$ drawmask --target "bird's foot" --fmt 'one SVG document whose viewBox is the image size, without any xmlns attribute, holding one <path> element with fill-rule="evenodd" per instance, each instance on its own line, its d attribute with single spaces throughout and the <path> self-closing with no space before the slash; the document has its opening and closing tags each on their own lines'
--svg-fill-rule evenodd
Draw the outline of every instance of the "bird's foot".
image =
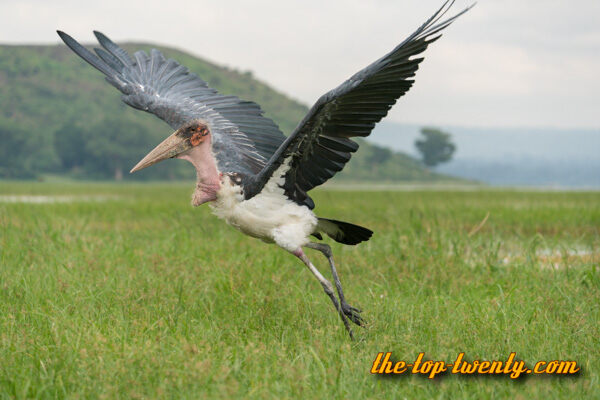
<svg viewBox="0 0 600 400">
<path fill-rule="evenodd" d="M 345 316 L 349 318 L 352 322 L 356 324 L 356 325 L 363 326 L 366 324 L 366 321 L 362 318 L 360 314 L 363 311 L 359 309 L 351 306 L 348 303 L 344 302 L 341 305 L 342 311 Z"/>
</svg>

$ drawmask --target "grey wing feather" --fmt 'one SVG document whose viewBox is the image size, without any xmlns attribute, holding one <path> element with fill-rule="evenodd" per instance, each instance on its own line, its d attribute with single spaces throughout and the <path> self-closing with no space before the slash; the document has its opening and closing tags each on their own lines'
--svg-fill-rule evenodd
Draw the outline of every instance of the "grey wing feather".
<svg viewBox="0 0 600 400">
<path fill-rule="evenodd" d="M 284 142 L 251 184 L 247 185 L 245 195 L 248 199 L 260 192 L 273 173 L 284 161 L 289 163 L 283 186 L 286 195 L 295 202 L 313 208 L 314 204 L 306 192 L 323 183 L 342 170 L 353 154 L 358 148 L 358 144 L 348 138 L 357 136 L 368 137 L 377 122 L 385 117 L 398 98 L 405 94 L 413 84 L 412 78 L 423 58 L 414 58 L 440 37 L 439 32 L 472 7 L 466 9 L 445 21 L 437 23 L 455 2 L 448 0 L 435 14 L 392 51 L 355 74 L 341 85 L 322 96 L 310 110 L 291 135 Z"/>
<path fill-rule="evenodd" d="M 133 54 L 133 58 L 123 49 L 118 46 L 100 32 L 93 32 L 102 48 L 94 49 L 95 54 L 88 50 L 64 32 L 58 31 L 59 36 L 73 51 L 104 74 L 108 82 L 123 93 L 122 100 L 132 107 L 155 114 L 176 129 L 190 120 L 201 119 L 207 122 L 213 136 L 213 148 L 220 170 L 224 172 L 235 172 L 251 175 L 259 172 L 286 138 L 273 121 L 263 116 L 263 110 L 255 103 L 241 100 L 234 96 L 224 96 L 208 86 L 206 82 L 172 59 L 166 59 L 160 51 L 153 49 L 149 55 L 141 50 Z"/>
</svg>

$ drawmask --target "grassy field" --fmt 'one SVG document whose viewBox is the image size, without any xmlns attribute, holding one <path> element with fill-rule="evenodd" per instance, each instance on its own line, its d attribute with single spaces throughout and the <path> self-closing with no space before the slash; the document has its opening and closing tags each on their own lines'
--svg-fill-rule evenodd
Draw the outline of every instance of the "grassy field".
<svg viewBox="0 0 600 400">
<path fill-rule="evenodd" d="M 194 209 L 188 205 L 193 184 L 153 185 L 65 184 L 0 183 L 0 398 L 292 398 L 549 398 L 600 398 L 600 193 L 550 193 L 489 190 L 455 191 L 364 192 L 321 190 L 314 193 L 318 214 L 359 223 L 376 231 L 371 241 L 356 247 L 332 245 L 349 304 L 361 307 L 370 326 L 354 330 L 360 340 L 351 343 L 319 284 L 294 257 L 275 247 L 244 236 L 213 217 L 207 207 Z M 506 377 L 473 377 L 446 375 L 431 381 L 419 376 L 377 377 L 368 373 L 378 351 L 392 351 L 395 359 L 411 361 L 422 351 L 428 359 L 452 361 L 460 351 L 469 359 L 505 360 L 512 351 L 531 367 L 537 360 L 576 360 L 583 369 L 577 377 L 533 376 L 514 381 Z M 328 267 L 321 255 L 308 253 L 327 277 Z"/>
</svg>

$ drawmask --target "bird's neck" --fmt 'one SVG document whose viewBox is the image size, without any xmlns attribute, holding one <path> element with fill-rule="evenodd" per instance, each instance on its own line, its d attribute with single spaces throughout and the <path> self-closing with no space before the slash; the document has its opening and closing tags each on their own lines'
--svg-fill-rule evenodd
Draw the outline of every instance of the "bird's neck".
<svg viewBox="0 0 600 400">
<path fill-rule="evenodd" d="M 192 197 L 192 206 L 198 206 L 208 202 L 215 201 L 217 198 L 217 193 L 220 188 L 219 182 L 214 182 L 198 177 L 196 187 Z"/>
<path fill-rule="evenodd" d="M 205 141 L 178 157 L 192 163 L 196 169 L 197 181 L 195 190 L 193 194 L 192 201 L 192 206 L 198 206 L 207 202 L 216 200 L 218 192 L 220 188 L 220 175 L 216 165 L 216 161 L 211 149 L 210 135 Z"/>
</svg>

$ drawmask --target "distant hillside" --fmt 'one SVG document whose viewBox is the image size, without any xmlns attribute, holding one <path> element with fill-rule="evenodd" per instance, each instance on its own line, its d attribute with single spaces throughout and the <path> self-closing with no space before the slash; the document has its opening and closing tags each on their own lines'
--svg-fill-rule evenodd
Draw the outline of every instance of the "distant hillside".
<svg viewBox="0 0 600 400">
<path fill-rule="evenodd" d="M 35 177 L 45 173 L 64 174 L 76 177 L 104 179 L 120 175 L 122 169 L 127 170 L 170 132 L 170 128 L 154 116 L 132 109 L 120 101 L 118 91 L 104 81 L 101 74 L 81 60 L 64 46 L 14 46 L 0 45 L 0 168 L 0 177 L 11 178 Z M 125 44 L 125 48 L 131 52 L 141 49 L 148 51 L 155 46 L 167 56 L 177 60 L 221 92 L 257 102 L 266 111 L 266 115 L 277 122 L 285 134 L 289 134 L 306 112 L 308 108 L 253 78 L 251 72 L 241 72 L 216 65 L 178 50 L 145 44 Z M 443 176 L 425 171 L 416 160 L 407 155 L 390 151 L 385 148 L 362 142 L 360 150 L 346 169 L 335 179 L 346 181 L 384 180 L 389 182 L 405 180 L 429 181 L 439 179 Z M 194 171 L 183 163 L 170 161 L 160 168 L 151 168 L 133 176 L 138 179 L 190 178 Z M 117 173 L 113 173 L 115 160 L 101 153 L 110 148 L 112 136 L 116 143 L 124 130 L 136 132 L 135 138 L 122 146 Z"/>
</svg>

